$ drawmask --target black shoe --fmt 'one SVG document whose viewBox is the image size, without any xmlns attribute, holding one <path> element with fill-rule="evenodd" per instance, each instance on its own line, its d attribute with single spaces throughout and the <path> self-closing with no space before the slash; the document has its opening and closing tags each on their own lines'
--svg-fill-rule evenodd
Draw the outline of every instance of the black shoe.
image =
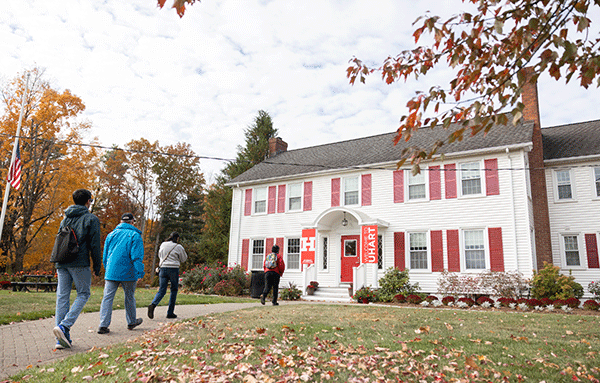
<svg viewBox="0 0 600 383">
<path fill-rule="evenodd" d="M 152 304 L 151 303 L 148 307 L 148 309 L 147 316 L 151 319 L 155 318 L 154 317 L 154 312 L 156 305 Z"/>
<path fill-rule="evenodd" d="M 273 301 L 273 306 L 278 306 L 279 304 L 280 303 L 274 302 Z"/>
<path fill-rule="evenodd" d="M 261 301 L 261 304 L 264 305 L 265 305 L 265 299 L 264 295 L 261 295 L 261 299 L 260 297 Z"/>
<path fill-rule="evenodd" d="M 98 331 L 96 332 L 99 334 L 106 334 L 110 332 L 109 328 L 107 327 L 99 327 Z"/>
<path fill-rule="evenodd" d="M 170 319 L 174 319 L 178 317 L 177 316 L 176 314 L 167 314 L 166 318 Z"/>
<path fill-rule="evenodd" d="M 130 324 L 126 327 L 130 330 L 134 330 L 133 329 L 141 324 L 142 324 L 143 320 L 142 318 L 137 318 L 133 324 Z"/>
</svg>

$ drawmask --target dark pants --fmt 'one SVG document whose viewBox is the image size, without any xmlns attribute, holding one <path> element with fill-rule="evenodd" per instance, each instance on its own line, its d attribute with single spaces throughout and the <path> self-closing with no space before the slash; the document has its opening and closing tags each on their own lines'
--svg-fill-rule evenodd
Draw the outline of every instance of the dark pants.
<svg viewBox="0 0 600 383">
<path fill-rule="evenodd" d="M 159 289 L 152 302 L 156 306 L 158 305 L 166 293 L 169 282 L 171 283 L 169 304 L 168 306 L 167 315 L 171 315 L 175 313 L 174 312 L 178 290 L 179 282 L 179 268 L 169 268 L 161 267 L 159 274 Z"/>
<path fill-rule="evenodd" d="M 277 272 L 273 271 L 267 271 L 265 274 L 265 287 L 262 295 L 266 298 L 272 287 L 273 293 L 272 303 L 276 303 L 278 296 L 278 289 L 280 280 L 280 276 Z"/>
</svg>

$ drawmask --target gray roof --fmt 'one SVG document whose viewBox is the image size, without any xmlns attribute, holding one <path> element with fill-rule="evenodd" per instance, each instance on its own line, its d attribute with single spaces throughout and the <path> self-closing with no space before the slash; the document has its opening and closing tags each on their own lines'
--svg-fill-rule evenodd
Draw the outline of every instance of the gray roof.
<svg viewBox="0 0 600 383">
<path fill-rule="evenodd" d="M 591 121 L 564 125 L 542 129 L 543 144 L 544 150 L 544 160 L 551 160 L 596 155 L 600 155 L 600 120 Z"/>
<path fill-rule="evenodd" d="M 393 142 L 396 132 L 287 151 L 265 160 L 232 180 L 228 184 L 232 184 L 270 179 L 288 176 L 295 176 L 329 170 L 339 170 L 377 164 L 393 163 L 400 160 L 402 149 L 412 146 L 416 146 L 425 149 L 432 147 L 437 141 L 446 139 L 450 133 L 459 128 L 459 125 L 453 124 L 446 130 L 439 126 L 434 128 L 423 128 L 414 134 L 408 142 L 402 140 L 394 147 Z M 522 122 L 515 126 L 511 124 L 506 126 L 502 125 L 493 127 L 486 136 L 482 132 L 470 138 L 468 129 L 463 140 L 443 145 L 437 153 L 446 155 L 490 148 L 530 144 L 534 125 L 530 122 Z"/>
</svg>

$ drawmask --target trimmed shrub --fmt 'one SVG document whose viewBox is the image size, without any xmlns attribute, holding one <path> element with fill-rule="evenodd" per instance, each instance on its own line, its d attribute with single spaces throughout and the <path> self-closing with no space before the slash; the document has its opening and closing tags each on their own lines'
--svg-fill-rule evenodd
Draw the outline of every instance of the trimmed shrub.
<svg viewBox="0 0 600 383">
<path fill-rule="evenodd" d="M 442 298 L 442 302 L 444 305 L 448 305 L 455 302 L 455 298 L 452 296 L 446 296 Z"/>
<path fill-rule="evenodd" d="M 285 287 L 281 289 L 279 289 L 279 297 L 283 300 L 299 300 L 302 294 L 301 290 L 297 288 L 295 284 L 291 282 L 290 281 L 288 287 Z"/>
<path fill-rule="evenodd" d="M 593 281 L 588 284 L 588 291 L 592 294 L 593 294 L 596 299 L 600 299 L 600 281 Z"/>
<path fill-rule="evenodd" d="M 202 265 L 198 265 L 182 274 L 183 281 L 183 285 L 187 290 L 200 293 L 211 294 L 215 293 L 214 288 L 220 281 L 227 280 L 236 280 L 243 290 L 249 288 L 250 284 L 250 278 L 246 271 L 239 265 L 232 267 L 228 267 L 219 261 L 218 263 L 212 266 Z"/>
<path fill-rule="evenodd" d="M 394 301 L 398 303 L 405 303 L 406 301 L 406 296 L 402 294 L 398 294 L 394 296 Z"/>
<path fill-rule="evenodd" d="M 494 305 L 494 300 L 486 296 L 481 296 L 483 297 L 478 298 L 476 302 L 477 304 L 481 306 L 483 303 L 487 302 L 491 305 Z"/>
<path fill-rule="evenodd" d="M 578 308 L 581 303 L 579 299 L 572 297 L 565 300 L 565 301 L 568 307 L 573 308 L 573 309 Z"/>
<path fill-rule="evenodd" d="M 560 267 L 545 263 L 544 269 L 535 272 L 531 285 L 532 285 L 531 293 L 533 297 L 539 299 L 544 298 L 557 299 L 561 299 L 565 300 L 572 297 L 577 298 L 581 298 L 584 292 L 582 286 L 576 282 L 573 276 L 567 276 L 560 273 Z"/>
<path fill-rule="evenodd" d="M 417 293 L 420 289 L 417 283 L 412 286 L 409 282 L 409 274 L 407 269 L 401 271 L 400 269 L 392 267 L 387 269 L 385 275 L 379 280 L 378 299 L 383 302 L 391 302 L 397 294 L 407 295 Z"/>
<path fill-rule="evenodd" d="M 599 310 L 600 308 L 600 304 L 594 300 L 586 300 L 583 305 L 583 308 L 587 310 Z"/>
<path fill-rule="evenodd" d="M 420 296 L 415 294 L 411 294 L 407 296 L 407 302 L 413 304 L 420 304 L 423 300 L 424 299 Z"/>
<path fill-rule="evenodd" d="M 436 300 L 438 300 L 437 296 L 431 295 L 429 295 L 425 297 L 425 300 L 430 303 Z"/>
<path fill-rule="evenodd" d="M 218 295 L 225 296 L 233 296 L 240 295 L 242 291 L 242 288 L 237 280 L 232 279 L 230 280 L 222 280 L 215 285 L 214 289 L 214 293 Z"/>
</svg>

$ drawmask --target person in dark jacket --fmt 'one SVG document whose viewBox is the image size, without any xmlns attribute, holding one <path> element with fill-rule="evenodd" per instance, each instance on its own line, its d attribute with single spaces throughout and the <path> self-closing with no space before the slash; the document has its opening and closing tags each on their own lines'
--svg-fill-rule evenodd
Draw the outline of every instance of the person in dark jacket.
<svg viewBox="0 0 600 383">
<path fill-rule="evenodd" d="M 124 213 L 121 218 L 121 222 L 107 237 L 104 245 L 103 260 L 105 271 L 105 284 L 103 298 L 100 310 L 100 324 L 98 334 L 105 334 L 110 332 L 108 328 L 111 322 L 113 301 L 119 285 L 123 286 L 124 294 L 124 300 L 128 329 L 132 330 L 143 322 L 142 318 L 136 318 L 136 307 L 135 292 L 137 281 L 145 275 L 143 262 L 144 250 L 141 231 L 134 226 L 135 219 L 132 213 Z"/>
<path fill-rule="evenodd" d="M 70 348 L 72 344 L 70 334 L 70 329 L 77 319 L 90 296 L 91 279 L 90 260 L 91 256 L 94 274 L 99 277 L 101 268 L 100 225 L 99 219 L 94 215 L 90 213 L 89 208 L 93 201 L 91 192 L 85 189 L 79 189 L 73 192 L 72 198 L 75 204 L 67 208 L 65 212 L 65 217 L 60 224 L 60 228 L 70 226 L 74 231 L 77 237 L 79 248 L 79 253 L 73 261 L 68 263 L 56 263 L 58 280 L 56 296 L 55 326 L 53 332 L 57 340 L 56 349 Z M 73 283 L 77 293 L 74 302 L 70 306 L 70 296 Z"/>
<path fill-rule="evenodd" d="M 280 278 L 283 274 L 285 270 L 285 264 L 283 258 L 281 254 L 279 254 L 280 249 L 278 245 L 274 245 L 271 252 L 277 254 L 277 264 L 276 268 L 270 269 L 266 267 L 266 257 L 263 265 L 265 273 L 265 287 L 261 296 L 261 304 L 264 305 L 266 297 L 271 289 L 273 290 L 272 303 L 275 306 L 280 304 L 277 302 L 278 296 L 278 290 L 279 286 Z"/>
</svg>

